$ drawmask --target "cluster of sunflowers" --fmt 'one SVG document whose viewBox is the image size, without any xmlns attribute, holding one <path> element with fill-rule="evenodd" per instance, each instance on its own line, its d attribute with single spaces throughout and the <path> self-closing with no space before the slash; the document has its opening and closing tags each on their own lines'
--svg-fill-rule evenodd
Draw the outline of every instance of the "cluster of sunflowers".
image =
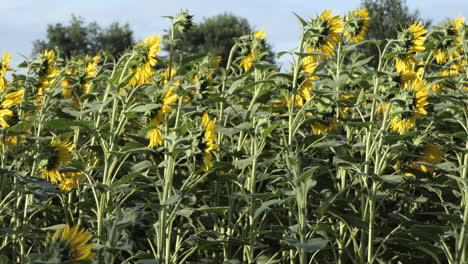
<svg viewBox="0 0 468 264">
<path fill-rule="evenodd" d="M 410 244 L 424 252 L 430 251 L 410 223 L 418 214 L 444 213 L 458 214 L 445 222 L 435 217 L 421 224 L 444 224 L 444 233 L 434 239 L 432 246 L 445 253 L 450 263 L 468 261 L 468 238 L 464 239 L 468 220 L 468 194 L 465 183 L 456 179 L 468 179 L 468 155 L 464 147 L 468 125 L 466 94 L 468 87 L 468 55 L 467 28 L 463 18 L 458 17 L 428 31 L 420 22 L 402 28 L 395 40 L 364 40 L 371 22 L 367 9 L 350 11 L 343 19 L 328 10 L 307 21 L 299 17 L 302 33 L 298 49 L 277 55 L 289 54 L 293 61 L 291 70 L 280 69 L 270 61 L 265 29 L 237 38 L 227 59 L 213 54 L 183 58 L 159 56 L 161 47 L 166 39 L 172 53 L 175 47 L 174 34 L 148 37 L 117 58 L 104 54 L 81 55 L 63 59 L 58 51 L 47 50 L 19 66 L 28 69 L 26 74 L 15 72 L 9 65 L 12 56 L 5 52 L 0 63 L 0 174 L 0 223 L 18 231 L 5 234 L 0 250 L 9 249 L 8 257 L 17 262 L 48 263 L 87 263 L 95 258 L 100 263 L 132 263 L 145 258 L 155 259 L 156 263 L 185 263 L 202 259 L 204 263 L 236 263 L 232 259 L 250 263 L 305 263 L 310 258 L 319 263 L 368 263 L 413 262 L 408 249 L 403 249 L 390 238 L 398 235 L 395 241 L 410 240 L 406 233 L 414 232 L 415 239 Z M 172 19 L 171 30 L 188 31 L 192 24 L 192 16 L 183 12 Z M 416 186 L 424 186 L 440 204 L 423 206 L 418 196 L 428 195 Z M 361 51 L 375 44 L 379 53 L 364 59 Z M 396 259 L 387 252 L 403 251 Z M 395 225 L 394 218 L 407 222 Z M 37 237 L 42 237 L 44 242 L 36 243 Z M 457 233 L 452 240 L 444 238 Z M 53 234 L 43 231 L 55 229 Z"/>
</svg>

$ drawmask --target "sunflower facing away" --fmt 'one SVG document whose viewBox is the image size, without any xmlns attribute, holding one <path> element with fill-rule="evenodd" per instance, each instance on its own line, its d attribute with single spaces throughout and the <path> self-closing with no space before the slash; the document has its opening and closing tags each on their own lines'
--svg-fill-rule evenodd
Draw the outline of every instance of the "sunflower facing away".
<svg viewBox="0 0 468 264">
<path fill-rule="evenodd" d="M 133 86 L 145 84 L 150 82 L 150 78 L 155 72 L 154 66 L 155 66 L 157 62 L 156 57 L 157 53 L 160 49 L 160 43 L 161 37 L 158 35 L 147 37 L 144 41 L 139 43 L 135 46 L 134 51 L 137 55 L 135 69 L 135 75 L 132 79 L 129 84 Z"/>
<path fill-rule="evenodd" d="M 12 71 L 12 67 L 8 66 L 9 61 L 10 63 L 11 57 L 8 53 L 9 52 L 4 52 L 3 55 L 2 59 L 0 63 L 0 92 L 5 90 L 8 86 L 8 83 L 5 77 L 6 72 L 8 71 Z"/>
<path fill-rule="evenodd" d="M 36 61 L 39 65 L 36 71 L 37 76 L 39 81 L 37 89 L 37 95 L 38 95 L 36 104 L 41 104 L 42 102 L 44 91 L 49 90 L 50 86 L 54 84 L 58 75 L 59 75 L 60 71 L 56 66 L 56 61 L 54 60 L 55 52 L 52 50 L 48 51 L 46 50 L 42 53 L 40 53 Z"/>
<path fill-rule="evenodd" d="M 203 143 L 201 144 L 201 148 L 203 152 L 203 160 L 202 169 L 206 172 L 210 170 L 212 168 L 213 164 L 212 165 L 213 156 L 211 153 L 212 150 L 216 150 L 219 149 L 219 145 L 215 144 L 214 143 L 214 142 L 216 138 L 216 134 L 214 134 L 215 129 L 216 131 L 217 126 L 215 125 L 213 120 L 209 120 L 209 116 L 206 112 L 203 117 L 202 125 L 204 130 L 204 134 Z"/>
<path fill-rule="evenodd" d="M 159 109 L 155 109 L 152 114 L 151 118 L 150 125 L 159 126 L 166 121 L 165 116 L 173 111 L 170 105 L 177 101 L 178 97 L 176 94 L 171 91 L 176 87 L 172 85 L 165 93 L 161 103 L 163 105 Z M 147 138 L 149 139 L 149 143 L 148 147 L 150 148 L 162 145 L 163 143 L 162 133 L 159 128 L 152 128 L 147 134 Z M 177 80 L 174 84 L 178 85 L 180 84 Z"/>
<path fill-rule="evenodd" d="M 21 90 L 7 94 L 4 98 L 0 106 L 0 126 L 7 128 L 11 126 L 10 125 L 7 121 L 9 119 L 13 117 L 14 115 L 13 111 L 9 109 L 15 104 L 20 103 L 24 101 L 23 97 L 25 89 L 19 89 Z"/>
<path fill-rule="evenodd" d="M 72 261 L 87 260 L 92 260 L 95 254 L 92 250 L 96 245 L 95 243 L 88 243 L 92 236 L 88 233 L 86 229 L 82 228 L 78 225 L 71 227 L 68 224 L 64 227 L 56 230 L 53 235 L 48 234 L 44 243 L 49 260 L 53 263 L 76 263 Z"/>
<path fill-rule="evenodd" d="M 62 180 L 62 175 L 59 171 L 61 164 L 66 164 L 71 161 L 73 156 L 71 152 L 75 146 L 68 140 L 62 141 L 58 138 L 54 138 L 46 152 L 48 156 L 46 163 L 42 171 L 44 178 L 48 180 L 52 183 L 55 183 Z"/>
<path fill-rule="evenodd" d="M 427 112 L 424 107 L 428 104 L 427 100 L 429 87 L 426 86 L 426 81 L 419 79 L 415 79 L 404 84 L 404 89 L 402 90 L 402 94 L 397 97 L 396 103 L 392 104 L 390 114 L 396 114 L 393 118 L 390 123 L 390 127 L 391 131 L 396 132 L 403 134 L 407 132 L 412 129 L 415 125 L 417 119 L 420 119 L 423 115 L 427 115 Z"/>
<path fill-rule="evenodd" d="M 317 51 L 331 55 L 335 55 L 334 49 L 336 48 L 338 42 L 341 42 L 342 38 L 340 34 L 344 29 L 344 25 L 340 23 L 344 20 L 338 16 L 331 16 L 331 10 L 326 10 L 316 18 L 310 20 L 305 35 L 307 46 L 311 48 L 311 51 Z"/>
<path fill-rule="evenodd" d="M 433 51 L 435 57 L 438 64 L 442 64 L 446 62 L 448 58 L 452 59 L 461 55 L 457 50 L 451 55 L 449 55 L 449 50 L 453 48 L 458 46 L 462 41 L 462 37 L 460 33 L 460 29 L 464 24 L 464 18 L 458 17 L 448 23 L 441 28 L 434 31 L 433 36 L 435 47 Z"/>
<path fill-rule="evenodd" d="M 419 23 L 413 24 L 408 28 L 404 30 L 398 34 L 398 41 L 394 49 L 395 52 L 408 53 L 410 54 L 401 54 L 397 56 L 395 65 L 398 72 L 404 72 L 411 71 L 413 65 L 417 62 L 413 55 L 415 53 L 419 53 L 425 51 L 424 43 L 426 39 L 425 35 L 428 31 Z"/>
<path fill-rule="evenodd" d="M 363 41 L 368 29 L 370 20 L 368 10 L 366 9 L 358 9 L 348 13 L 344 20 L 345 23 L 344 28 L 344 35 L 347 37 L 348 41 L 352 41 L 356 43 Z"/>
<path fill-rule="evenodd" d="M 96 74 L 98 70 L 98 64 L 101 57 L 99 55 L 91 57 L 87 55 L 83 60 L 77 60 L 76 67 L 72 67 L 66 72 L 69 74 L 79 75 L 79 88 L 75 91 L 71 88 L 64 88 L 62 92 L 63 96 L 68 99 L 72 99 L 75 106 L 79 105 L 79 96 L 89 93 L 91 86 L 91 80 Z M 70 79 L 66 79 L 62 82 L 62 86 L 68 87 L 73 85 L 73 83 Z"/>
</svg>

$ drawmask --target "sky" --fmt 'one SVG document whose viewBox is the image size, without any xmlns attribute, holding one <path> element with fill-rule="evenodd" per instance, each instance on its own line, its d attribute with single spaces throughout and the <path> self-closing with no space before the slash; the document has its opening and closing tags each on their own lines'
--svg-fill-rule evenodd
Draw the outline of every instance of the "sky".
<svg viewBox="0 0 468 264">
<path fill-rule="evenodd" d="M 304 18 L 314 17 L 327 9 L 332 9 L 334 13 L 343 16 L 348 12 L 360 6 L 361 0 L 320 1 L 314 0 L 244 0 L 229 1 L 223 0 L 173 0 L 167 1 L 153 0 L 35 0 L 0 0 L 0 54 L 7 50 L 13 57 L 12 66 L 19 64 L 23 59 L 21 55 L 28 57 L 32 55 L 33 40 L 45 39 L 48 24 L 62 23 L 67 24 L 72 14 L 82 17 L 86 23 L 96 21 L 101 27 L 105 27 L 114 22 L 128 23 L 133 31 L 136 40 L 141 40 L 148 36 L 156 34 L 164 34 L 171 22 L 162 16 L 172 16 L 182 10 L 188 10 L 190 14 L 194 14 L 195 23 L 201 21 L 205 18 L 227 12 L 246 18 L 255 30 L 266 29 L 267 41 L 271 43 L 275 52 L 290 50 L 298 46 L 300 30 L 300 26 L 293 12 Z M 458 16 L 468 17 L 468 0 L 406 0 L 410 10 L 418 9 L 423 19 L 432 19 L 434 25 L 448 18 L 454 18 Z M 289 68 L 288 58 L 283 58 L 278 62 Z"/>
</svg>

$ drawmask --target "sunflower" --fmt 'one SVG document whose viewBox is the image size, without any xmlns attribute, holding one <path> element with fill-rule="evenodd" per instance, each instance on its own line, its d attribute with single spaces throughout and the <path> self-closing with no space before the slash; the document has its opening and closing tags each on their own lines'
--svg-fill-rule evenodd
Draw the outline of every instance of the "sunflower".
<svg viewBox="0 0 468 264">
<path fill-rule="evenodd" d="M 239 65 L 239 66 L 243 67 L 246 72 L 252 68 L 254 59 L 255 59 L 255 55 L 253 50 L 251 51 L 250 51 L 249 55 L 243 59 L 242 60 Z"/>
<path fill-rule="evenodd" d="M 411 71 L 413 64 L 417 63 L 417 62 L 413 55 L 415 53 L 419 53 L 425 51 L 424 43 L 426 39 L 425 35 L 428 31 L 419 23 L 413 24 L 408 28 L 404 30 L 398 34 L 398 42 L 395 46 L 394 50 L 395 52 L 404 53 L 397 56 L 395 65 L 398 72 L 404 72 Z"/>
<path fill-rule="evenodd" d="M 205 172 L 209 171 L 212 167 L 212 162 L 213 156 L 211 153 L 212 150 L 216 150 L 219 149 L 219 145 L 215 144 L 214 143 L 214 142 L 216 138 L 216 134 L 214 134 L 215 129 L 216 131 L 217 126 L 215 125 L 213 120 L 209 120 L 209 116 L 206 112 L 203 116 L 202 124 L 204 131 L 204 141 L 201 145 L 201 146 L 203 153 L 203 162 L 202 167 Z"/>
<path fill-rule="evenodd" d="M 443 148 L 439 146 L 432 144 L 429 143 L 425 148 L 421 159 L 416 162 L 422 162 L 432 164 L 439 164 L 442 160 L 444 153 Z M 431 168 L 424 165 L 413 163 L 412 167 L 417 169 L 423 172 L 433 172 L 435 168 Z"/>
<path fill-rule="evenodd" d="M 36 104 L 38 105 L 42 103 L 44 91 L 49 90 L 50 86 L 54 84 L 58 75 L 59 75 L 60 71 L 56 66 L 56 61 L 54 60 L 55 52 L 52 50 L 47 51 L 46 49 L 44 52 L 39 54 L 38 58 L 35 61 L 38 65 L 36 72 L 38 79 L 37 95 L 38 95 Z"/>
<path fill-rule="evenodd" d="M 7 136 L 5 142 L 2 137 L 1 139 L 0 137 L 0 148 L 5 143 L 7 148 L 10 149 L 15 149 L 18 144 L 26 140 L 27 136 L 26 134 L 23 134 L 19 135 Z"/>
<path fill-rule="evenodd" d="M 135 75 L 130 82 L 131 86 L 145 84 L 150 82 L 150 78 L 155 72 L 153 66 L 155 66 L 157 62 L 156 57 L 157 53 L 160 49 L 160 43 L 161 37 L 158 35 L 147 37 L 144 41 L 137 44 L 134 49 L 135 54 L 137 54 L 137 62 L 134 69 Z"/>
<path fill-rule="evenodd" d="M 159 109 L 155 109 L 152 114 L 151 118 L 150 125 L 159 126 L 166 121 L 165 116 L 173 111 L 170 105 L 177 101 L 178 97 L 176 94 L 171 91 L 176 87 L 172 85 L 165 93 L 161 103 L 163 105 Z M 153 148 L 151 147 L 159 146 L 163 144 L 162 133 L 158 128 L 152 128 L 147 134 L 147 138 L 149 139 L 149 143 L 148 147 Z M 179 81 L 175 81 L 174 85 L 180 85 Z"/>
<path fill-rule="evenodd" d="M 310 92 L 311 94 L 311 89 L 313 86 L 313 81 L 317 80 L 320 78 L 316 76 L 311 76 L 315 71 L 315 70 L 318 65 L 317 59 L 313 56 L 308 56 L 304 58 L 302 62 L 302 66 L 303 72 L 307 75 L 301 83 L 300 81 L 300 85 L 296 95 L 295 96 L 295 102 L 297 106 L 301 107 L 305 104 L 303 103 L 310 101 L 311 97 Z"/>
<path fill-rule="evenodd" d="M 349 100 L 349 99 L 358 97 L 360 94 L 360 92 L 356 92 L 352 93 L 349 93 L 341 95 L 340 98 L 342 100 Z M 348 114 L 350 107 L 350 106 L 339 107 L 339 111 L 342 116 L 346 116 Z"/>
<path fill-rule="evenodd" d="M 164 72 L 163 76 L 164 76 L 163 84 L 165 84 L 169 82 L 175 75 L 176 77 L 176 73 L 177 73 L 175 68 L 171 68 L 170 75 L 169 73 L 169 69 L 167 68 Z"/>
<path fill-rule="evenodd" d="M 333 119 L 331 120 L 326 120 L 318 121 L 314 122 L 312 126 L 312 130 L 313 134 L 318 135 L 329 133 L 336 129 L 336 127 L 337 121 Z"/>
<path fill-rule="evenodd" d="M 46 150 L 46 154 L 50 157 L 47 158 L 46 164 L 43 169 L 43 177 L 53 183 L 62 180 L 62 175 L 58 170 L 62 164 L 66 164 L 71 161 L 73 156 L 71 152 L 75 146 L 68 140 L 62 141 L 58 138 L 54 138 L 49 146 L 51 147 Z"/>
<path fill-rule="evenodd" d="M 17 91 L 7 94 L 4 98 L 0 106 L 0 126 L 7 128 L 10 127 L 6 119 L 12 118 L 14 114 L 13 111 L 9 109 L 15 104 L 20 103 L 24 101 L 23 97 L 25 89 L 21 89 Z"/>
<path fill-rule="evenodd" d="M 356 43 L 363 41 L 368 29 L 370 20 L 368 10 L 366 9 L 358 9 L 348 13 L 344 20 L 345 23 L 344 28 L 344 35 L 347 37 L 348 41 L 352 41 Z"/>
<path fill-rule="evenodd" d="M 7 53 L 9 52 L 4 52 L 3 55 L 2 59 L 0 63 L 0 91 L 4 91 L 8 87 L 8 83 L 5 77 L 7 71 L 12 71 L 12 69 L 8 64 L 10 61 L 12 57 Z"/>
<path fill-rule="evenodd" d="M 393 118 L 390 123 L 390 129 L 394 132 L 398 132 L 402 134 L 407 132 L 413 128 L 416 122 L 416 120 L 427 114 L 425 107 L 428 103 L 427 100 L 429 87 L 427 87 L 425 81 L 420 79 L 415 79 L 404 84 L 403 93 L 398 97 L 397 104 L 392 104 L 391 113 L 396 115 Z"/>
<path fill-rule="evenodd" d="M 71 228 L 68 224 L 65 227 L 57 229 L 53 235 L 48 234 L 46 238 L 45 244 L 49 257 L 55 260 L 59 259 L 60 263 L 75 263 L 72 261 L 87 260 L 92 260 L 95 254 L 92 250 L 96 245 L 95 243 L 88 243 L 92 236 L 88 233 L 86 229 L 80 228 L 78 224 Z"/>
<path fill-rule="evenodd" d="M 438 64 L 442 64 L 446 62 L 447 58 L 452 59 L 461 55 L 457 50 L 451 55 L 449 55 L 449 50 L 453 48 L 458 46 L 462 41 L 462 37 L 460 33 L 460 29 L 464 24 L 464 18 L 458 17 L 433 32 L 435 47 L 433 51 L 434 56 Z"/>
<path fill-rule="evenodd" d="M 257 32 L 253 35 L 255 39 L 265 39 L 266 35 L 266 31 L 265 30 L 261 30 Z"/>
<path fill-rule="evenodd" d="M 80 87 L 80 89 L 74 93 L 73 88 L 64 88 L 62 92 L 64 98 L 68 99 L 72 99 L 75 106 L 79 105 L 79 96 L 89 93 L 91 87 L 91 83 L 90 79 L 94 77 L 98 70 L 98 64 L 101 57 L 98 55 L 91 58 L 87 54 L 83 61 L 81 59 L 76 62 L 76 67 L 71 67 L 67 72 L 67 74 L 71 74 L 78 75 Z M 62 82 L 62 86 L 68 87 L 74 85 L 71 79 L 66 79 Z"/>
<path fill-rule="evenodd" d="M 60 190 L 68 192 L 74 189 L 78 188 L 78 180 L 82 180 L 84 178 L 84 174 L 81 172 L 69 172 L 62 174 L 63 178 L 63 179 L 59 185 L 59 188 Z"/>
<path fill-rule="evenodd" d="M 344 29 L 344 25 L 340 23 L 344 20 L 338 16 L 331 16 L 331 10 L 326 10 L 316 18 L 309 21 L 305 34 L 305 40 L 308 46 L 313 51 L 317 51 L 331 55 L 335 55 L 334 49 L 336 48 L 338 42 L 341 42 L 342 38 L 340 34 Z M 325 56 L 321 56 L 322 60 Z"/>
</svg>

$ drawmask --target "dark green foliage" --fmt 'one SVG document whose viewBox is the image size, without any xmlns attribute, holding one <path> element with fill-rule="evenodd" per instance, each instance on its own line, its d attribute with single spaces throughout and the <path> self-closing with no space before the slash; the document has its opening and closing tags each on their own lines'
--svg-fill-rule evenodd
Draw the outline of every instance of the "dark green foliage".
<svg viewBox="0 0 468 264">
<path fill-rule="evenodd" d="M 36 54 L 44 50 L 59 49 L 61 57 L 69 57 L 76 54 L 82 54 L 95 55 L 103 51 L 107 51 L 114 56 L 120 55 L 124 50 L 133 45 L 133 33 L 128 24 L 122 25 L 116 22 L 103 29 L 95 22 L 92 22 L 86 25 L 83 19 L 73 15 L 68 25 L 64 25 L 60 23 L 54 25 L 50 24 L 48 26 L 46 40 L 36 40 L 34 43 L 33 53 Z"/>
</svg>

